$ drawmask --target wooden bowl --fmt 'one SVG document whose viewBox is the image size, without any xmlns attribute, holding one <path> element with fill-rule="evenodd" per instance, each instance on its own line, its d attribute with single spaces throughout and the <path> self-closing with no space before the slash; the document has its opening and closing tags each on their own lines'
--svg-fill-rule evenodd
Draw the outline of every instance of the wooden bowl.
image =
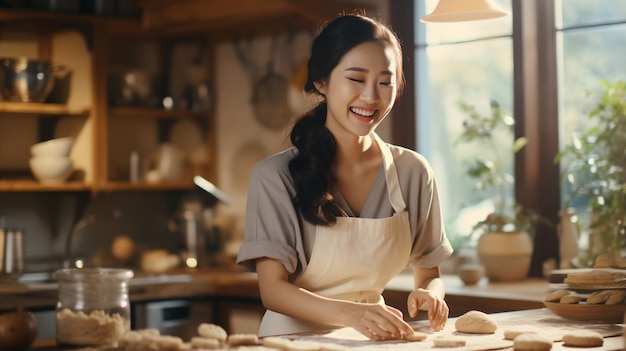
<svg viewBox="0 0 626 351">
<path fill-rule="evenodd" d="M 544 305 L 551 311 L 557 315 L 566 319 L 590 321 L 597 321 L 611 323 L 623 323 L 626 310 L 626 304 L 606 305 L 603 304 L 589 305 L 585 303 L 573 304 L 567 304 L 544 302 Z"/>
</svg>

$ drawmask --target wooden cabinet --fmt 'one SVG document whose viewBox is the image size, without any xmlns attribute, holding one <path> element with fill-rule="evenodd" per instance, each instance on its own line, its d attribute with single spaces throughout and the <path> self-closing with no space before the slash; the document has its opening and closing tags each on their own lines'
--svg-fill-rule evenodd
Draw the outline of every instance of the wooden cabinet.
<svg viewBox="0 0 626 351">
<path fill-rule="evenodd" d="M 140 18 L 110 18 L 93 16 L 49 13 L 34 11 L 0 10 L 1 33 L 24 33 L 34 50 L 22 50 L 19 44 L 4 52 L 2 56 L 21 56 L 56 61 L 60 51 L 73 52 L 78 45 L 60 41 L 58 37 L 72 31 L 82 37 L 85 56 L 74 66 L 62 61 L 74 75 L 70 81 L 70 96 L 67 103 L 21 103 L 0 101 L 0 138 L 7 140 L 11 133 L 21 133 L 36 138 L 29 143 L 16 145 L 17 166 L 3 164 L 0 158 L 0 191 L 86 191 L 94 193 L 119 190 L 184 190 L 193 188 L 192 176 L 197 174 L 214 181 L 215 175 L 214 163 L 208 161 L 215 160 L 215 135 L 212 109 L 208 106 L 201 110 L 186 108 L 164 108 L 163 99 L 169 96 L 172 70 L 168 66 L 174 62 L 171 54 L 178 43 L 197 39 L 197 33 L 192 40 L 185 34 L 164 37 L 144 30 Z M 38 183 L 28 169 L 29 148 L 32 143 L 60 136 L 72 136 L 78 139 L 71 154 L 77 173 L 64 183 L 51 185 Z M 203 153 L 197 162 L 181 162 L 180 176 L 165 179 L 157 176 L 146 182 L 145 172 L 158 166 L 150 162 L 156 155 L 160 145 L 171 142 L 172 129 L 183 120 L 199 128 L 195 147 Z M 124 87 L 112 85 L 112 79 L 125 61 L 134 64 L 135 79 L 148 67 L 153 67 L 154 75 L 143 87 L 149 89 L 150 103 L 135 100 L 117 101 L 114 95 Z M 156 55 L 144 55 L 144 61 L 136 59 L 141 49 L 125 50 L 120 41 L 130 48 L 140 47 L 145 42 L 156 44 Z M 131 154 L 139 157 L 140 179 L 131 183 L 129 174 Z M 211 81 L 212 64 L 209 56 L 204 56 L 205 74 L 205 88 L 212 92 Z M 202 48 L 209 48 L 208 39 L 203 37 Z M 60 128 L 60 123 L 70 124 L 70 128 Z M 78 48 L 76 56 L 82 54 Z"/>
<path fill-rule="evenodd" d="M 29 144 L 19 146 L 15 151 L 22 161 L 17 169 L 7 172 L 0 156 L 0 192 L 15 191 L 83 191 L 94 193 L 123 190 L 184 190 L 193 188 L 191 175 L 198 174 L 216 183 L 217 138 L 213 108 L 194 111 L 179 104 L 181 72 L 175 58 L 177 47 L 191 43 L 200 47 L 194 64 L 203 66 L 206 88 L 212 91 L 214 63 L 212 51 L 219 42 L 237 37 L 261 36 L 301 30 L 313 30 L 326 19 L 361 6 L 372 16 L 376 13 L 371 7 L 335 0 L 325 0 L 313 2 L 296 0 L 243 0 L 229 1 L 195 0 L 166 1 L 162 0 L 138 0 L 142 17 L 128 18 L 9 9 L 0 9 L 0 34 L 10 31 L 29 34 L 36 38 L 35 49 L 26 54 L 4 48 L 0 36 L 0 50 L 3 56 L 21 55 L 53 61 L 60 57 L 65 60 L 77 60 L 83 70 L 73 72 L 70 100 L 65 104 L 0 103 L 0 143 L 10 132 L 5 125 L 15 126 L 9 120 L 13 118 L 30 119 L 35 128 L 35 142 L 58 136 L 59 125 L 71 119 L 71 132 L 81 140 L 73 147 L 81 152 L 71 155 L 81 174 L 60 185 L 42 185 L 33 178 L 28 168 Z M 205 162 L 197 162 L 183 172 L 184 176 L 173 181 L 160 180 L 131 182 L 129 175 L 130 155 L 137 152 L 144 168 L 156 152 L 157 146 L 171 141 L 173 131 L 182 121 L 191 121 L 200 128 Z M 115 98 L 115 87 L 111 80 L 119 69 L 142 69 L 149 66 L 156 80 L 148 83 L 149 88 L 159 88 L 153 91 L 152 101 L 145 103 Z M 82 38 L 82 42 L 68 45 L 59 42 L 58 36 L 70 32 Z M 145 43 L 156 44 L 156 53 L 147 55 L 138 48 Z M 84 58 L 69 53 L 78 46 L 84 46 Z M 163 107 L 165 97 L 172 97 L 164 105 L 174 104 L 170 110 Z M 141 55 L 149 57 L 149 61 L 136 61 Z M 198 78 L 192 72 L 189 77 Z"/>
</svg>

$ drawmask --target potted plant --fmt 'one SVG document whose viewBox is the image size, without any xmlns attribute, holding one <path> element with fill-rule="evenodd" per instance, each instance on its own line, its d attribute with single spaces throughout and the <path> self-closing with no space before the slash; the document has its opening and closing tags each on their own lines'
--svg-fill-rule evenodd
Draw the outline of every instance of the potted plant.
<svg viewBox="0 0 626 351">
<path fill-rule="evenodd" d="M 593 266 L 596 257 L 602 254 L 607 254 L 618 260 L 626 243 L 626 90 L 626 81 L 620 80 L 612 83 L 602 80 L 601 84 L 603 89 L 597 92 L 597 103 L 588 113 L 590 127 L 572 139 L 556 157 L 555 162 L 562 162 L 563 168 L 561 183 L 570 188 L 570 194 L 565 204 L 565 208 L 570 207 L 570 203 L 575 200 L 582 200 L 588 207 L 591 213 L 589 247 L 585 255 L 579 258 L 581 265 Z"/>
<path fill-rule="evenodd" d="M 479 261 L 485 266 L 485 274 L 492 281 L 504 281 L 523 280 L 528 276 L 533 250 L 532 234 L 537 215 L 514 201 L 510 186 L 514 181 L 514 177 L 511 173 L 514 155 L 527 144 L 526 138 L 517 138 L 509 145 L 503 144 L 500 140 L 510 140 L 513 132 L 514 119 L 503 111 L 496 101 L 490 101 L 490 114 L 484 115 L 480 114 L 475 107 L 463 102 L 460 105 L 461 110 L 467 114 L 462 132 L 456 142 L 465 144 L 469 143 L 483 145 L 480 153 L 467 164 L 466 174 L 475 181 L 476 189 L 487 193 L 493 205 L 493 211 L 473 226 L 471 233 L 480 235 L 477 242 L 476 249 Z"/>
</svg>

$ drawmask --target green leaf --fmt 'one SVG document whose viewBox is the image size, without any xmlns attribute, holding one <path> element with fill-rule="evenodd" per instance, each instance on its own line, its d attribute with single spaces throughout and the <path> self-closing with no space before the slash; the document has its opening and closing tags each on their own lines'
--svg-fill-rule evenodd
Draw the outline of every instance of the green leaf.
<svg viewBox="0 0 626 351">
<path fill-rule="evenodd" d="M 516 153 L 528 144 L 528 141 L 526 137 L 521 137 L 517 139 L 516 139 L 514 143 L 513 152 Z"/>
</svg>

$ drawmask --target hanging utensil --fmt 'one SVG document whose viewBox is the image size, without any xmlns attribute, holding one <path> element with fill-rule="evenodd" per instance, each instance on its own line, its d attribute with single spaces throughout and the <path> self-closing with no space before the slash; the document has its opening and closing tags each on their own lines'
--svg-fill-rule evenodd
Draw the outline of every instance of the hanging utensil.
<svg viewBox="0 0 626 351">
<path fill-rule="evenodd" d="M 293 114 L 290 108 L 288 98 L 289 81 L 288 77 L 276 71 L 275 65 L 279 54 L 280 49 L 278 44 L 279 38 L 274 37 L 271 44 L 269 60 L 263 74 L 257 67 L 253 59 L 254 55 L 250 47 L 250 41 L 245 48 L 239 40 L 234 41 L 235 51 L 239 60 L 244 68 L 248 73 L 252 82 L 252 92 L 251 101 L 254 110 L 255 118 L 261 125 L 273 130 L 279 130 L 285 127 L 289 122 Z"/>
</svg>

